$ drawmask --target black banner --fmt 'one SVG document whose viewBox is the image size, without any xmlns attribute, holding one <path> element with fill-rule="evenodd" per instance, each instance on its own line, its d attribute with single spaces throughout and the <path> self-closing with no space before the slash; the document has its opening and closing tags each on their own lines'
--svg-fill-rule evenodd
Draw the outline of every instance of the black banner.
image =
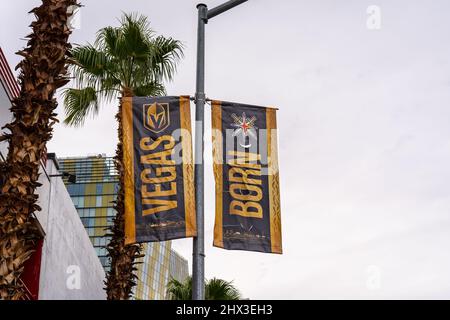
<svg viewBox="0 0 450 320">
<path fill-rule="evenodd" d="M 125 224 L 126 244 L 157 241 L 163 241 L 180 238 L 196 236 L 195 206 L 190 113 L 190 97 L 134 97 L 122 99 L 123 144 L 125 179 Z"/>
<path fill-rule="evenodd" d="M 243 250 L 282 254 L 278 164 L 277 153 L 276 118 L 276 109 L 227 102 L 213 101 L 212 106 L 213 148 L 214 172 L 216 187 L 216 213 L 214 235 L 214 246 L 232 250 Z"/>
</svg>

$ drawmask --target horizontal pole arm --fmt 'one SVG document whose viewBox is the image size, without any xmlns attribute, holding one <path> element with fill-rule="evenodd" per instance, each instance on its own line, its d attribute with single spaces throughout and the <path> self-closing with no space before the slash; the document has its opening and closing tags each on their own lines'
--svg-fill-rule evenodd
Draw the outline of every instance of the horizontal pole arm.
<svg viewBox="0 0 450 320">
<path fill-rule="evenodd" d="M 229 1 L 224 3 L 216 7 L 209 10 L 208 9 L 207 18 L 210 19 L 228 10 L 232 9 L 232 8 L 245 2 L 249 0 L 231 0 Z"/>
</svg>

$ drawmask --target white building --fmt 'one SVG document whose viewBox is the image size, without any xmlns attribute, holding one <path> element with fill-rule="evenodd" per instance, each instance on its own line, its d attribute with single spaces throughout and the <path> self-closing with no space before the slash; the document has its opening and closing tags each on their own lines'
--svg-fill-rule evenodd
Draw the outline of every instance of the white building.
<svg viewBox="0 0 450 320">
<path fill-rule="evenodd" d="M 106 293 L 103 289 L 105 276 L 104 270 L 100 262 L 64 184 L 61 178 L 55 155 L 49 155 L 49 159 L 41 164 L 41 175 L 39 181 L 43 185 L 38 189 L 39 203 L 42 210 L 35 213 L 36 222 L 41 230 L 42 239 L 36 247 L 36 251 L 27 262 L 22 278 L 23 282 L 28 290 L 28 299 L 106 299 Z M 10 102 L 20 91 L 0 47 L 0 128 L 11 120 Z M 5 160 L 7 152 L 7 144 L 3 142 L 0 146 L 0 162 Z"/>
</svg>

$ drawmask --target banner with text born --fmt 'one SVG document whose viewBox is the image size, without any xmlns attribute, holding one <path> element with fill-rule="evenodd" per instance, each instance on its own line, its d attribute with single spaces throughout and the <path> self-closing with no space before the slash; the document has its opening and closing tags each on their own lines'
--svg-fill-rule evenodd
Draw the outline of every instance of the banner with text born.
<svg viewBox="0 0 450 320">
<path fill-rule="evenodd" d="M 123 149 L 125 204 L 125 244 L 160 241 L 196 236 L 195 200 L 190 111 L 190 100 L 188 96 L 179 97 L 143 97 L 123 98 L 122 103 Z"/>
<path fill-rule="evenodd" d="M 214 232 L 214 246 L 231 250 L 243 250 L 282 254 L 281 236 L 281 224 L 277 146 L 276 109 L 219 101 L 212 101 L 212 112 L 213 161 L 216 190 L 216 212 Z"/>
</svg>

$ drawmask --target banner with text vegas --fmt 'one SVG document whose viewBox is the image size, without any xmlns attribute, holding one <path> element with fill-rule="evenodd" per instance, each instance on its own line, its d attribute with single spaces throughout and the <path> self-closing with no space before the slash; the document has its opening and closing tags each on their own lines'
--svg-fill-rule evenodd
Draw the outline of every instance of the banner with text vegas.
<svg viewBox="0 0 450 320">
<path fill-rule="evenodd" d="M 192 237 L 196 235 L 195 201 L 190 112 L 190 100 L 188 96 L 180 97 L 144 97 L 122 98 L 123 151 L 125 202 L 125 244 L 146 242 L 161 241 L 187 237 Z"/>
<path fill-rule="evenodd" d="M 214 246 L 231 250 L 243 250 L 282 254 L 279 182 L 277 151 L 277 140 L 276 109 L 219 101 L 212 101 L 212 122 L 213 152 L 216 200 L 216 211 L 214 233 Z"/>
</svg>

